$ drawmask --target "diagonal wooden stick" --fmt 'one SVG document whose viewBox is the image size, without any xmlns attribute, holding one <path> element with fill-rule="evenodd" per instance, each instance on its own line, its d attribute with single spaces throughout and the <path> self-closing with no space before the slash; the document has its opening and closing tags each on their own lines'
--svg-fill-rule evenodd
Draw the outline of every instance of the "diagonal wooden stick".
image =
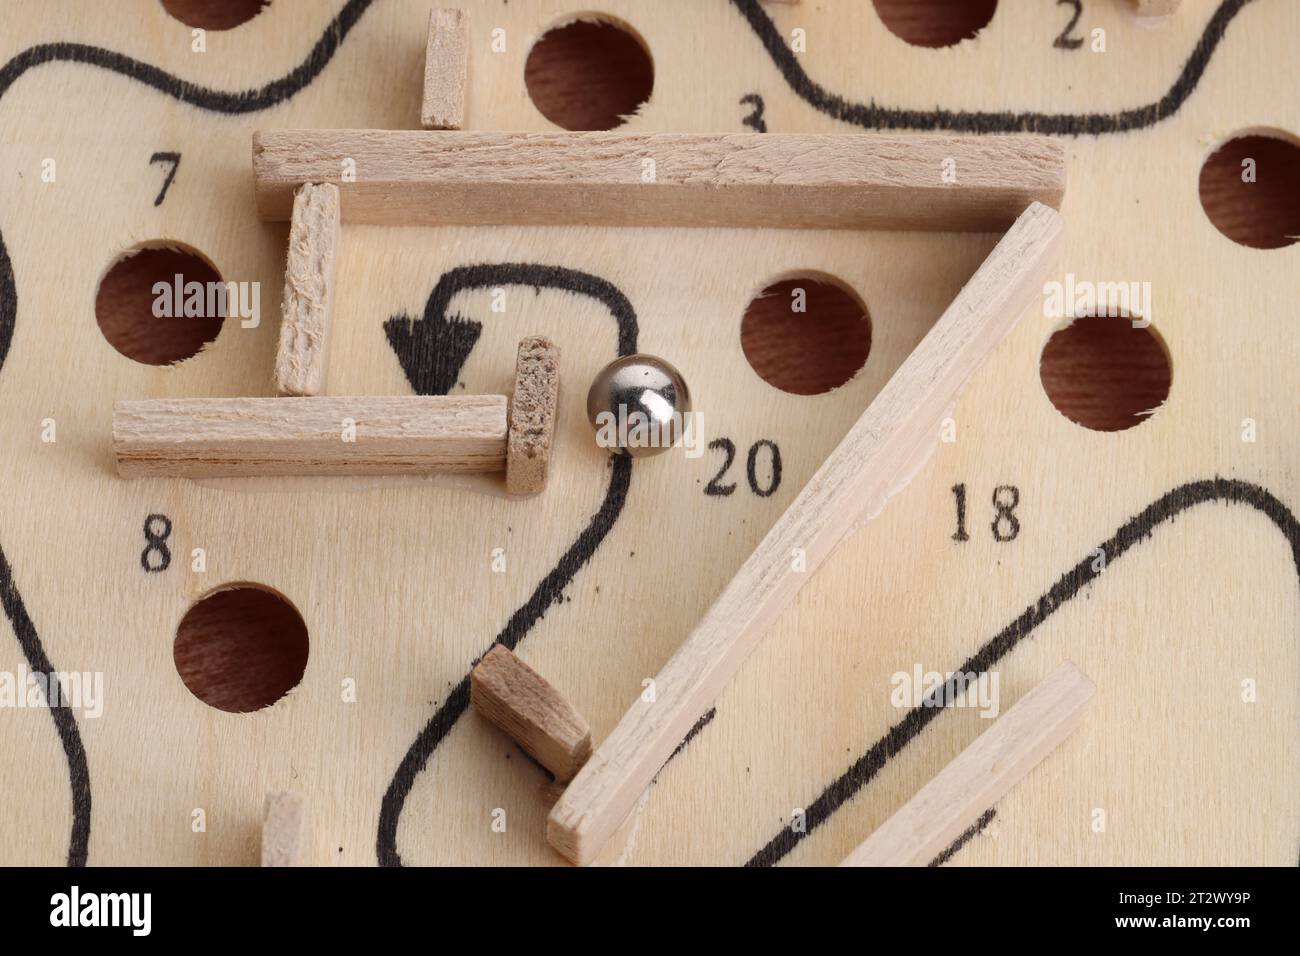
<svg viewBox="0 0 1300 956">
<path fill-rule="evenodd" d="M 548 818 L 548 840 L 562 855 L 579 864 L 589 863 L 615 830 L 679 742 L 723 690 L 769 626 L 855 523 L 874 516 L 922 465 L 937 442 L 941 421 L 969 378 L 1039 296 L 1055 260 L 1062 232 L 1061 216 L 1037 202 L 1024 211 L 961 292 L 778 521 L 655 680 L 654 703 L 638 699 L 563 794 Z"/>
<path fill-rule="evenodd" d="M 862 843 L 839 865 L 844 866 L 925 866 L 956 839 L 1079 726 L 1095 693 L 1095 685 L 1073 664 L 1066 661 L 1044 678 Z"/>
</svg>

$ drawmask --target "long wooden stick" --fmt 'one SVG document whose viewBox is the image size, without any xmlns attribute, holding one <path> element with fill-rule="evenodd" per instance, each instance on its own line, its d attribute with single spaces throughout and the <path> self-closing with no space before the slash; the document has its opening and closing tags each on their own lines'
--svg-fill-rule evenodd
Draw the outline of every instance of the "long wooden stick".
<svg viewBox="0 0 1300 956">
<path fill-rule="evenodd" d="M 329 184 L 305 184 L 295 193 L 286 265 L 280 334 L 274 372 L 277 391 L 283 395 L 309 396 L 321 394 L 325 388 L 338 262 L 340 255 L 340 214 L 338 188 Z"/>
<path fill-rule="evenodd" d="M 1071 663 L 1065 662 L 1034 687 L 861 844 L 842 862 L 841 866 L 925 866 L 947 847 L 1078 727 L 1095 693 L 1095 685 Z"/>
<path fill-rule="evenodd" d="M 253 139 L 253 156 L 258 212 L 263 219 L 282 220 L 290 216 L 294 189 L 305 182 L 338 184 L 344 222 L 376 224 L 571 225 L 938 229 L 948 231 L 1004 231 L 1032 200 L 1058 206 L 1065 187 L 1064 148 L 1057 140 L 1032 136 L 977 137 L 927 134 L 739 134 L 450 132 L 372 130 L 284 129 L 258 132 Z"/>
<path fill-rule="evenodd" d="M 618 826 L 676 746 L 724 688 L 773 621 L 854 523 L 878 513 L 892 494 L 904 487 L 937 443 L 941 421 L 966 382 L 1039 295 L 1056 257 L 1062 230 L 1060 215 L 1037 203 L 1025 211 L 752 554 L 689 637 L 656 677 L 653 704 L 639 698 L 573 781 L 548 817 L 548 840 L 572 862 L 588 863 Z"/>
<path fill-rule="evenodd" d="M 502 471 L 506 462 L 507 398 L 500 395 L 454 396 L 163 399 L 116 402 L 113 415 L 113 444 L 122 477 L 170 476 L 199 477 L 294 475 L 380 475 Z"/>
</svg>

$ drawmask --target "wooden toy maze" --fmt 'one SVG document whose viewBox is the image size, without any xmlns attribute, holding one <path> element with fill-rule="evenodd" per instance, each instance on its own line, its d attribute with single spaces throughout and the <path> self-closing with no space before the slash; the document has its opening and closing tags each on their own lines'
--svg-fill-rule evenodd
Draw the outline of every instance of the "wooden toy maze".
<svg viewBox="0 0 1300 956">
<path fill-rule="evenodd" d="M 16 0 L 0 10 L 0 603 L 1 863 L 44 865 L 1283 864 L 1300 859 L 1300 267 L 1300 103 L 1290 71 L 1300 7 L 1282 0 L 1083 0 L 1049 3 L 859 0 L 336 1 Z M 689 423 L 658 455 L 602 441 L 594 414 L 631 393 Z"/>
</svg>

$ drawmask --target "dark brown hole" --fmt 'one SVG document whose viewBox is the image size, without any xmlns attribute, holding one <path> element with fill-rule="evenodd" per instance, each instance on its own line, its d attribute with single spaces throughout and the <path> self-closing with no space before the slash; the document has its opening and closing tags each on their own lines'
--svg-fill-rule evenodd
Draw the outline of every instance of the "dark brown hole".
<svg viewBox="0 0 1300 956">
<path fill-rule="evenodd" d="M 1293 244 L 1300 235 L 1300 147 L 1288 140 L 1266 135 L 1248 135 L 1231 140 L 1210 155 L 1202 167 L 1199 180 L 1200 200 L 1207 216 L 1220 232 L 1237 243 L 1259 249 L 1281 248 Z M 1253 176 L 1253 182 L 1244 179 Z"/>
<path fill-rule="evenodd" d="M 1120 431 L 1141 423 L 1168 398 L 1172 377 L 1170 359 L 1163 343 L 1151 328 L 1134 328 L 1129 317 L 1092 316 L 1079 319 L 1052 335 L 1041 354 L 1040 373 L 1042 384 L 1053 405 L 1069 420 L 1097 431 Z"/>
<path fill-rule="evenodd" d="M 952 46 L 966 39 L 973 39 L 991 20 L 997 8 L 997 0 L 873 0 L 878 17 L 890 31 L 908 43 L 917 46 L 936 48 Z"/>
<path fill-rule="evenodd" d="M 194 604 L 180 622 L 174 644 L 174 660 L 178 673 L 188 689 L 203 702 L 220 710 L 239 713 L 254 711 L 273 704 L 301 682 L 308 658 L 309 646 L 307 628 L 295 608 L 279 595 L 258 585 L 240 585 L 215 591 Z"/>
<path fill-rule="evenodd" d="M 607 130 L 620 126 L 650 98 L 654 82 L 654 67 L 648 50 L 629 28 L 604 20 L 572 22 L 547 31 L 530 50 L 525 67 L 525 82 L 529 95 L 537 109 L 553 123 L 567 130 Z"/>
<path fill-rule="evenodd" d="M 765 382 L 786 392 L 803 395 L 820 394 L 845 384 L 864 366 L 871 348 L 871 327 L 866 308 L 853 294 L 825 279 L 804 277 L 782 280 L 764 289 L 747 307 L 741 323 L 741 347 L 750 365 Z M 801 289 L 805 311 L 797 311 Z"/>
<path fill-rule="evenodd" d="M 221 329 L 226 309 L 209 309 L 204 295 L 203 315 L 186 317 L 184 294 L 178 308 L 175 298 L 176 275 L 181 275 L 182 293 L 187 283 L 221 283 L 221 277 L 207 261 L 195 253 L 171 248 L 144 248 L 125 255 L 112 266 L 101 281 L 96 297 L 95 309 L 98 325 L 105 338 L 120 353 L 136 361 L 151 365 L 168 365 L 191 357 L 216 338 Z M 165 283 L 171 291 L 161 309 L 172 314 L 155 315 L 155 303 L 160 297 L 153 289 L 158 282 Z"/>
<path fill-rule="evenodd" d="M 232 29 L 254 18 L 269 4 L 270 0 L 161 0 L 163 7 L 168 13 L 188 26 L 217 31 Z"/>
</svg>

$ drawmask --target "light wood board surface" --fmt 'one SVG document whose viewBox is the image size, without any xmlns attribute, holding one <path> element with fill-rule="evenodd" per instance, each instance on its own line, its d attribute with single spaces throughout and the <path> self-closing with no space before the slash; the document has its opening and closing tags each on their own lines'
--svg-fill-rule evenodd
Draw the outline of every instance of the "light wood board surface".
<svg viewBox="0 0 1300 956">
<path fill-rule="evenodd" d="M 0 95 L 0 327 L 13 324 L 0 375 L 1 672 L 19 674 L 40 651 L 57 670 L 103 674 L 103 714 L 0 708 L 1 862 L 257 865 L 265 795 L 295 791 L 312 823 L 305 863 L 565 864 L 545 842 L 546 776 L 494 728 L 467 715 L 469 669 L 500 636 L 587 718 L 597 747 L 997 242 L 995 234 L 528 226 L 342 227 L 327 394 L 408 396 L 415 389 L 390 342 L 390 318 L 481 325 L 462 365 L 425 371 L 455 395 L 508 393 L 520 337 L 545 334 L 565 355 L 548 489 L 535 498 L 508 499 L 498 477 L 121 480 L 114 470 L 110 420 L 115 400 L 270 395 L 289 225 L 257 220 L 250 155 L 255 129 L 419 128 L 429 2 L 275 3 L 239 29 L 206 34 L 206 51 L 153 0 L 104 5 L 51 0 L 11 4 L 0 40 L 0 64 L 59 41 L 122 55 L 193 84 L 140 82 L 121 59 L 55 46 L 4 71 Z M 1069 173 L 1060 279 L 1151 282 L 1150 318 L 1173 366 L 1169 401 L 1130 431 L 1091 432 L 1060 415 L 1039 383 L 1039 355 L 1062 319 L 1031 313 L 972 381 L 951 414 L 956 433 L 875 520 L 844 540 L 719 697 L 713 717 L 665 767 L 611 845 L 609 863 L 834 865 L 990 725 L 973 706 L 927 714 L 891 701 L 894 675 L 988 665 L 1010 703 L 1068 658 L 1097 683 L 1092 712 L 1067 749 L 997 803 L 996 815 L 950 863 L 1295 864 L 1300 851 L 1300 571 L 1296 304 L 1300 297 L 1300 246 L 1266 251 L 1234 244 L 1215 229 L 1197 199 L 1201 165 L 1220 143 L 1247 130 L 1300 134 L 1300 101 L 1289 73 L 1300 9 L 1285 0 L 1187 1 L 1167 20 L 1139 21 L 1127 0 L 1086 0 L 1076 35 L 1105 28 L 1107 53 L 1053 46 L 1070 18 L 1066 6 L 1005 1 L 977 40 L 937 51 L 910 46 L 883 27 L 870 2 L 601 1 L 594 6 L 634 28 L 654 58 L 654 93 L 627 132 L 745 133 L 757 109 L 770 132 L 844 133 L 935 112 L 1051 115 Z M 261 323 L 249 329 L 232 316 L 205 351 L 170 368 L 138 364 L 112 348 L 95 325 L 96 286 L 118 255 L 147 242 L 199 250 L 226 280 L 261 284 Z M 311 649 L 301 681 L 287 697 L 253 714 L 218 711 L 189 693 L 173 661 L 179 621 L 202 595 L 232 582 L 256 582 L 288 598 L 306 622 Z M 812 397 L 778 391 L 753 372 L 740 346 L 740 318 L 754 294 L 782 277 L 832 276 L 868 307 L 873 338 L 865 367 L 844 387 Z M 729 438 L 737 454 L 724 475 L 722 448 L 616 466 L 594 443 L 582 409 L 587 385 L 604 364 L 632 348 L 664 356 L 685 374 L 710 439 Z M 531 103 L 521 77 L 533 40 L 575 11 L 562 1 L 464 2 L 472 27 L 466 117 L 471 130 L 554 130 Z M 168 569 L 143 570 L 144 522 L 155 513 L 170 519 Z M 1018 488 L 1014 540 L 994 539 L 995 488 Z M 966 486 L 968 541 L 955 541 L 954 485 Z M 1177 88 L 1191 54 L 1213 28 L 1208 58 Z M 807 39 L 795 74 L 781 54 L 798 28 Z M 286 99 L 282 82 L 307 62 L 311 80 Z M 766 440 L 781 449 L 781 478 L 774 481 Z M 181 154 L 162 202 L 169 164 L 152 155 Z M 499 26 L 505 52 L 485 46 Z M 757 445 L 756 487 L 745 471 Z"/>
</svg>

